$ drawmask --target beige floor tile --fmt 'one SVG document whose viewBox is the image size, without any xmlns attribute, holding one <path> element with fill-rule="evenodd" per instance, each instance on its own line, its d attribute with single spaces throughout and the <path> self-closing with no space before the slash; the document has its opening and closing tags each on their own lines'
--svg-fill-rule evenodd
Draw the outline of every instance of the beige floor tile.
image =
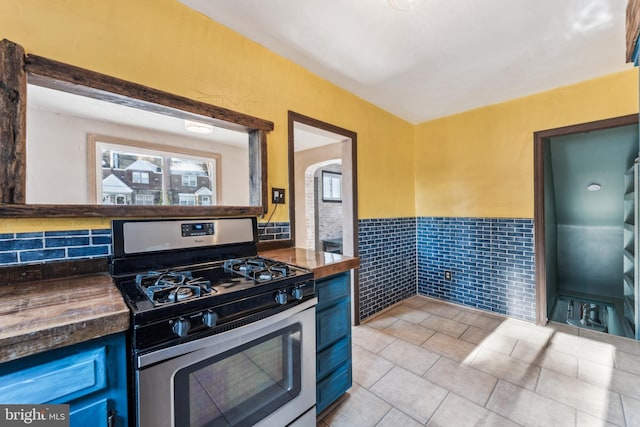
<svg viewBox="0 0 640 427">
<path fill-rule="evenodd" d="M 352 353 L 353 361 L 352 366 L 353 380 L 357 383 L 366 388 L 370 387 L 395 366 L 393 363 L 380 356 L 365 349 L 355 344 L 352 349 Z"/>
<path fill-rule="evenodd" d="M 571 354 L 579 358 L 610 366 L 614 366 L 614 361 L 615 347 L 610 344 L 562 332 L 558 332 L 553 335 L 548 346 L 549 349 L 566 353 Z"/>
<path fill-rule="evenodd" d="M 586 339 L 590 339 L 614 345 L 617 349 L 617 350 L 636 355 L 636 356 L 640 356 L 640 341 L 632 339 L 589 330 L 583 328 L 579 328 L 579 332 L 581 337 Z"/>
<path fill-rule="evenodd" d="M 429 427 L 448 427 L 452 426 L 459 427 L 476 427 L 474 426 L 501 427 L 517 426 L 519 425 L 503 417 L 476 404 L 454 394 L 450 392 L 427 425 Z"/>
<path fill-rule="evenodd" d="M 395 317 L 389 315 L 383 314 L 367 320 L 364 324 L 368 327 L 374 328 L 380 330 L 385 328 L 398 321 L 399 319 Z"/>
<path fill-rule="evenodd" d="M 431 368 L 441 356 L 437 353 L 401 340 L 397 340 L 381 351 L 379 355 L 392 362 L 416 374 L 421 376 Z"/>
<path fill-rule="evenodd" d="M 506 318 L 495 330 L 498 334 L 511 337 L 516 339 L 525 341 L 535 345 L 545 345 L 549 340 L 552 335 L 552 331 L 538 326 L 532 323 L 510 318 Z"/>
<path fill-rule="evenodd" d="M 419 296 L 415 296 L 402 301 L 402 304 L 411 308 L 417 309 L 423 306 L 427 303 L 427 300 L 423 297 Z"/>
<path fill-rule="evenodd" d="M 352 329 L 352 339 L 353 343 L 375 353 L 379 352 L 381 350 L 396 340 L 396 338 L 390 335 L 386 334 L 368 326 L 360 326 Z"/>
<path fill-rule="evenodd" d="M 499 317 L 489 314 L 482 313 L 482 312 L 465 309 L 453 318 L 453 320 L 459 321 L 467 324 L 472 326 L 484 329 L 491 331 L 495 330 L 504 320 L 504 317 Z"/>
<path fill-rule="evenodd" d="M 430 314 L 433 314 L 450 319 L 452 319 L 460 313 L 462 310 L 453 305 L 442 302 L 431 300 L 427 300 L 426 304 L 420 307 L 419 309 Z"/>
<path fill-rule="evenodd" d="M 386 402 L 364 388 L 354 385 L 349 392 L 349 397 L 343 402 L 333 411 L 324 418 L 323 422 L 332 427 L 352 427 L 356 426 L 360 427 L 375 426 L 387 413 L 391 409 L 391 405 Z"/>
<path fill-rule="evenodd" d="M 578 410 L 577 413 L 577 427 L 616 427 L 616 425 Z"/>
<path fill-rule="evenodd" d="M 576 423 L 576 413 L 575 409 L 533 392 L 501 380 L 500 380 L 486 407 L 507 418 L 525 426 L 539 427 L 575 427 Z"/>
<path fill-rule="evenodd" d="M 614 359 L 615 367 L 623 371 L 634 373 L 640 375 L 640 356 L 622 351 L 617 350 L 614 355 Z"/>
<path fill-rule="evenodd" d="M 417 345 L 421 345 L 423 343 L 435 333 L 435 331 L 420 325 L 412 323 L 403 320 L 399 320 L 381 331 Z"/>
<path fill-rule="evenodd" d="M 429 316 L 429 314 L 423 311 L 416 309 L 411 308 L 407 306 L 401 304 L 395 306 L 391 309 L 386 312 L 385 311 L 385 315 L 395 317 L 403 320 L 407 322 L 418 324 Z"/>
<path fill-rule="evenodd" d="M 622 396 L 622 402 L 624 410 L 626 425 L 629 427 L 636 426 L 640 426 L 640 401 L 626 396 Z"/>
<path fill-rule="evenodd" d="M 431 315 L 421 322 L 420 325 L 432 330 L 457 338 L 469 327 L 467 324 L 435 315 Z"/>
<path fill-rule="evenodd" d="M 468 363 L 474 358 L 476 346 L 475 345 L 447 335 L 439 333 L 435 333 L 432 337 L 427 340 L 422 346 L 423 347 L 436 352 L 449 358 L 460 362 L 464 361 Z"/>
<path fill-rule="evenodd" d="M 375 427 L 422 427 L 423 425 L 399 410 L 394 407 Z"/>
<path fill-rule="evenodd" d="M 598 418 L 604 419 L 615 424 L 624 425 L 621 402 L 619 394 L 610 391 L 604 388 L 567 376 L 543 368 L 541 372 L 536 392 L 552 399 L 566 404 L 583 411 Z"/>
<path fill-rule="evenodd" d="M 640 399 L 640 375 L 638 375 L 616 369 L 610 366 L 601 365 L 596 363 L 584 360 L 580 360 L 579 365 L 579 370 L 578 379 L 637 399 Z"/>
<path fill-rule="evenodd" d="M 491 350 L 481 348 L 471 363 L 471 367 L 481 370 L 494 376 L 505 380 L 530 390 L 534 389 L 540 372 L 540 368 L 536 366 Z"/>
<path fill-rule="evenodd" d="M 513 350 L 517 342 L 516 338 L 505 336 L 489 330 L 480 328 L 474 326 L 470 326 L 460 337 L 460 339 L 476 344 L 494 351 L 509 355 Z"/>
<path fill-rule="evenodd" d="M 402 368 L 396 367 L 387 374 L 370 389 L 375 394 L 380 397 L 419 422 L 424 424 L 428 421 L 447 394 L 446 390 Z"/>
<path fill-rule="evenodd" d="M 545 347 L 534 345 L 523 341 L 519 341 L 511 354 L 511 357 L 542 367 L 570 376 L 577 377 L 578 371 L 578 357 L 569 354 L 551 350 Z"/>
<path fill-rule="evenodd" d="M 442 357 L 438 361 L 427 373 L 424 377 L 436 384 L 463 397 L 480 405 L 484 405 L 487 401 L 497 382 L 497 378 L 476 369 Z"/>
</svg>

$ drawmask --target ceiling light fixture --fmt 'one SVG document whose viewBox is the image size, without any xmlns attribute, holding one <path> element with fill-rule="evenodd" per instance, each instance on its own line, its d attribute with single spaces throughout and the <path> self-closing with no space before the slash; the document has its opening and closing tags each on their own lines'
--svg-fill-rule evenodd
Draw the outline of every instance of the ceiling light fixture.
<svg viewBox="0 0 640 427">
<path fill-rule="evenodd" d="M 593 192 L 599 191 L 601 188 L 601 184 L 594 182 L 587 185 L 587 190 Z"/>
<path fill-rule="evenodd" d="M 388 3 L 395 9 L 402 11 L 407 11 L 416 9 L 422 5 L 426 0 L 388 0 Z"/>
<path fill-rule="evenodd" d="M 203 134 L 209 134 L 213 132 L 214 127 L 208 124 L 189 120 L 185 120 L 185 129 L 190 132 L 194 133 Z"/>
</svg>

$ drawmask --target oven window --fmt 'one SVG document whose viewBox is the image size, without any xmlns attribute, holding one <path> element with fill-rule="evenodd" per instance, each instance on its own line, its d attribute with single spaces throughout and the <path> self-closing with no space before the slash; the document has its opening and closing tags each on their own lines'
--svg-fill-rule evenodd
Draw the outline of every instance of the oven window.
<svg viewBox="0 0 640 427">
<path fill-rule="evenodd" d="M 301 324 L 295 324 L 236 348 L 184 368 L 177 372 L 175 378 L 175 425 L 179 427 L 184 426 L 251 426 L 295 398 L 300 393 L 301 383 Z"/>
</svg>

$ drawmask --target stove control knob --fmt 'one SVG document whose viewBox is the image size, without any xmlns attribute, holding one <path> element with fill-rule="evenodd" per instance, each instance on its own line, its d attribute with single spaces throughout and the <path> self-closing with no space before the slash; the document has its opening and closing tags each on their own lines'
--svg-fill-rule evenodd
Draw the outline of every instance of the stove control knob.
<svg viewBox="0 0 640 427">
<path fill-rule="evenodd" d="M 291 290 L 291 293 L 293 297 L 297 300 L 301 300 L 303 297 L 303 288 L 299 286 L 297 286 Z"/>
<path fill-rule="evenodd" d="M 202 316 L 202 321 L 207 327 L 211 328 L 215 327 L 219 318 L 218 314 L 214 312 L 209 310 L 209 311 L 204 312 Z"/>
<path fill-rule="evenodd" d="M 275 296 L 275 300 L 277 304 L 281 305 L 285 305 L 287 302 L 287 295 L 285 291 L 278 291 Z"/>
<path fill-rule="evenodd" d="M 173 324 L 173 328 L 172 329 L 174 333 L 180 337 L 185 337 L 188 333 L 191 325 L 189 319 L 180 318 L 176 320 L 175 320 Z"/>
</svg>

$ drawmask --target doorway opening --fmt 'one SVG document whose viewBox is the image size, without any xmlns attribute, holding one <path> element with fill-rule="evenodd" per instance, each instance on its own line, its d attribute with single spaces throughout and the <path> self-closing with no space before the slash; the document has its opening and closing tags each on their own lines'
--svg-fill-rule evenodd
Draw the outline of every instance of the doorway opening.
<svg viewBox="0 0 640 427">
<path fill-rule="evenodd" d="M 312 250 L 358 257 L 357 200 L 357 178 L 356 157 L 357 133 L 293 112 L 289 111 L 288 118 L 289 146 L 289 161 L 290 225 L 294 246 Z M 354 314 L 359 313 L 358 273 L 356 269 L 352 274 L 352 306 L 353 324 L 359 324 L 359 318 Z"/>
<path fill-rule="evenodd" d="M 638 199 L 637 195 L 638 115 L 631 115 L 543 131 L 534 133 L 535 231 L 536 287 L 537 322 L 544 325 L 550 320 L 596 331 L 633 338 L 638 338 L 638 256 Z"/>
</svg>

